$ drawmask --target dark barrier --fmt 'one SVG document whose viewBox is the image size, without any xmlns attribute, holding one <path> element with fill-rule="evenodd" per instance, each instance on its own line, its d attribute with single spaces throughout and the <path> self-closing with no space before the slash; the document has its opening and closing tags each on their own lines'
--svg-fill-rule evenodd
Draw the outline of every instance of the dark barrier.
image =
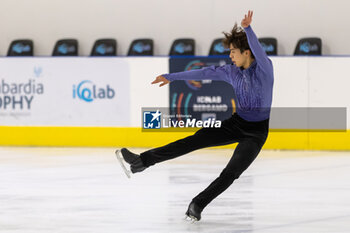
<svg viewBox="0 0 350 233">
<path fill-rule="evenodd" d="M 166 126 L 175 127 L 179 127 L 171 124 L 169 118 L 174 121 L 194 122 L 187 119 L 195 119 L 198 121 L 217 120 L 222 121 L 230 117 L 235 111 L 235 94 L 231 85 L 223 81 L 202 80 L 198 81 L 190 80 L 192 81 L 174 81 L 170 83 L 170 97 L 169 110 L 162 109 L 163 114 L 166 119 L 163 123 L 163 130 Z M 346 131 L 347 127 L 347 111 L 346 107 L 341 107 L 337 108 L 324 106 L 326 107 L 271 107 L 270 126 L 270 131 L 283 131 L 287 132 L 294 131 L 316 131 L 320 132 L 339 131 Z M 216 65 L 223 65 L 231 63 L 230 59 L 225 57 L 192 57 L 184 58 L 177 57 L 170 59 L 170 73 L 199 69 L 207 66 Z"/>
<path fill-rule="evenodd" d="M 235 109 L 235 101 L 234 103 L 235 96 L 234 91 L 231 85 L 223 81 L 199 80 L 201 81 L 186 81 L 178 80 L 170 83 L 170 103 L 169 103 L 171 115 L 177 115 L 178 120 L 189 117 L 201 120 L 213 119 L 222 120 L 229 118 Z M 214 65 L 221 65 L 230 64 L 231 60 L 227 57 L 193 57 L 189 58 L 170 58 L 170 73 L 179 72 L 203 68 L 204 67 Z"/>
</svg>

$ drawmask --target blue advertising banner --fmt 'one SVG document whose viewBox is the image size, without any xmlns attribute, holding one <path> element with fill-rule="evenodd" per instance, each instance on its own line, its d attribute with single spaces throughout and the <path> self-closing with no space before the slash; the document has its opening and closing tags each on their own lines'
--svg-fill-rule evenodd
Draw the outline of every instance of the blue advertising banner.
<svg viewBox="0 0 350 233">
<path fill-rule="evenodd" d="M 175 116 L 176 120 L 184 120 L 188 118 L 206 121 L 207 119 L 224 120 L 230 117 L 235 110 L 235 96 L 233 88 L 231 85 L 223 81 L 202 80 L 198 81 L 190 80 L 188 81 L 178 80 L 170 83 L 170 114 Z M 177 57 L 170 59 L 170 73 L 186 71 L 203 68 L 204 67 L 214 65 L 219 66 L 232 63 L 228 57 L 201 57 L 181 58 Z"/>
</svg>

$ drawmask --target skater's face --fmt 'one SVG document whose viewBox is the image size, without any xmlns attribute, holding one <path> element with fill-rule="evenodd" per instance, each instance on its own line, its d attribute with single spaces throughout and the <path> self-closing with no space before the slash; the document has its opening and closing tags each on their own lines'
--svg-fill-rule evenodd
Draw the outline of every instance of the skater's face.
<svg viewBox="0 0 350 233">
<path fill-rule="evenodd" d="M 248 50 L 246 50 L 242 52 L 241 53 L 240 49 L 235 47 L 231 44 L 230 45 L 230 57 L 233 63 L 238 67 L 248 68 L 251 62 L 251 58 L 250 51 Z"/>
</svg>

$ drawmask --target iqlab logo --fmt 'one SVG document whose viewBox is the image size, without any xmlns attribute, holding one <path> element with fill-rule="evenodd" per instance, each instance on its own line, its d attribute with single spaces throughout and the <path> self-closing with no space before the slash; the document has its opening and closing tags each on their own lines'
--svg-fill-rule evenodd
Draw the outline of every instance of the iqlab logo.
<svg viewBox="0 0 350 233">
<path fill-rule="evenodd" d="M 77 98 L 87 102 L 91 102 L 95 100 L 96 99 L 113 99 L 115 95 L 115 90 L 108 85 L 104 87 L 97 87 L 95 84 L 88 80 L 84 80 L 77 85 L 73 85 L 73 99 Z"/>
</svg>

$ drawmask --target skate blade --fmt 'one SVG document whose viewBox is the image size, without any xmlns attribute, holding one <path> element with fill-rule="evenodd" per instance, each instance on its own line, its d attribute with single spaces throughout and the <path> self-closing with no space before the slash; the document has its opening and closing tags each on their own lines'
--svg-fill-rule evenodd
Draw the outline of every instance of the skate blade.
<svg viewBox="0 0 350 233">
<path fill-rule="evenodd" d="M 125 173 L 128 178 L 131 178 L 131 171 L 129 171 L 126 167 L 124 163 L 124 159 L 123 158 L 120 150 L 117 150 L 115 153 L 118 161 L 119 161 L 120 164 Z"/>
<path fill-rule="evenodd" d="M 190 215 L 186 215 L 184 219 L 184 220 L 189 221 L 192 223 L 190 224 L 195 224 L 193 223 L 198 222 L 198 219 L 195 217 Z"/>
</svg>

